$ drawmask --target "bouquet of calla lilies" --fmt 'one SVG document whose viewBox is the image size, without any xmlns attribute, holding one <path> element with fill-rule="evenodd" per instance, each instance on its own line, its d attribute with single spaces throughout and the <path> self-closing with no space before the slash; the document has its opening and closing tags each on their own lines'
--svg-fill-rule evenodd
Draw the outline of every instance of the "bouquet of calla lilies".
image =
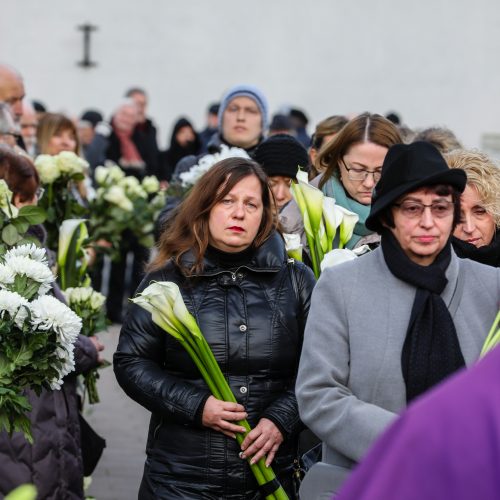
<svg viewBox="0 0 500 500">
<path fill-rule="evenodd" d="M 481 353 L 481 357 L 483 356 L 495 347 L 500 344 L 500 311 L 499 311 L 491 328 L 483 346 Z"/>
<path fill-rule="evenodd" d="M 213 395 L 217 399 L 229 402 L 237 402 L 237 401 L 194 317 L 188 311 L 181 295 L 178 285 L 172 282 L 153 282 L 131 301 L 138 305 L 151 313 L 153 322 L 181 343 L 196 365 Z M 251 469 L 260 487 L 277 479 L 271 467 L 266 467 L 264 457 L 255 464 L 250 464 Z M 288 500 L 288 496 L 280 485 L 275 491 L 265 498 L 269 500 Z M 243 420 L 237 423 L 246 429 L 245 434 L 237 434 L 236 439 L 240 445 L 251 429 L 247 421 Z"/>
<path fill-rule="evenodd" d="M 355 225 L 359 219 L 358 215 L 336 204 L 334 199 L 324 195 L 322 191 L 309 184 L 307 173 L 299 169 L 297 176 L 297 183 L 292 183 L 292 193 L 301 213 L 303 219 L 305 232 L 310 253 L 314 273 L 317 279 L 321 272 L 321 263 L 327 253 L 333 249 L 334 242 L 338 235 L 338 248 L 342 249 L 352 237 Z"/>
</svg>

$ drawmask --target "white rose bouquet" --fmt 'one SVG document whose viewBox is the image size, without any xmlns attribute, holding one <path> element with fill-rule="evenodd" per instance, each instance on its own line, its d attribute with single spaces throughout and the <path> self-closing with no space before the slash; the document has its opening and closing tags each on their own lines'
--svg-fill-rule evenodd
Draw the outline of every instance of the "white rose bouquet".
<svg viewBox="0 0 500 500">
<path fill-rule="evenodd" d="M 72 310 L 54 297 L 46 294 L 55 278 L 47 265 L 45 250 L 29 244 L 12 248 L 0 257 L 0 344 L 2 348 L 0 352 L 0 430 L 23 432 L 28 440 L 32 442 L 29 419 L 26 414 L 31 409 L 24 391 L 32 388 L 38 395 L 43 388 L 55 390 L 60 389 L 65 376 L 74 370 L 74 345 L 82 326 L 82 321 Z"/>
<path fill-rule="evenodd" d="M 150 247 L 154 245 L 153 231 L 155 222 L 160 210 L 165 206 L 165 193 L 160 190 L 160 184 L 157 178 L 153 176 L 147 176 L 141 181 L 132 176 L 125 176 L 121 168 L 115 165 L 97 167 L 95 171 L 95 179 L 98 186 L 96 197 L 91 203 L 91 213 L 89 222 L 91 239 L 96 242 L 104 240 L 111 244 L 111 258 L 118 258 L 118 252 L 124 231 L 128 230 L 137 237 L 143 246 Z"/>
<path fill-rule="evenodd" d="M 47 216 L 45 227 L 47 231 L 47 246 L 57 252 L 58 242 L 58 229 L 64 220 L 87 217 L 88 209 L 78 189 L 85 178 L 85 174 L 88 169 L 88 163 L 73 152 L 65 151 L 55 155 L 39 155 L 35 160 L 35 166 L 40 176 L 41 181 L 45 188 L 46 194 L 39 202 L 39 206 L 45 209 Z"/>
<path fill-rule="evenodd" d="M 107 329 L 107 322 L 104 304 L 106 300 L 105 296 L 90 287 L 76 287 L 74 288 L 68 288 L 63 292 L 69 307 L 82 319 L 82 329 L 81 334 L 90 337 Z M 93 369 L 84 375 L 84 382 L 90 405 L 100 401 L 97 389 L 97 381 L 99 377 L 98 369 Z M 107 362 L 100 366 L 110 366 Z"/>
</svg>

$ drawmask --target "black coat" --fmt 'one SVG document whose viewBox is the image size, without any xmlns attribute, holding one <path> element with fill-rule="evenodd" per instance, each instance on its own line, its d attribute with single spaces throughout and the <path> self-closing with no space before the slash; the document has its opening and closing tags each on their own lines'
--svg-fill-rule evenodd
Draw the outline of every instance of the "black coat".
<svg viewBox="0 0 500 500">
<path fill-rule="evenodd" d="M 132 135 L 132 140 L 136 147 L 145 165 L 144 169 L 138 169 L 127 167 L 122 167 L 126 175 L 132 175 L 140 179 L 147 175 L 158 175 L 158 161 L 159 151 L 157 143 L 157 134 L 156 129 L 151 120 L 147 119 L 144 123 L 136 126 Z M 120 165 L 120 160 L 122 156 L 121 149 L 121 142 L 113 130 L 108 139 L 108 147 L 106 153 L 106 159 L 114 161 L 118 165 Z"/>
<path fill-rule="evenodd" d="M 43 390 L 39 397 L 32 391 L 26 392 L 32 408 L 30 419 L 34 441 L 33 445 L 29 444 L 21 433 L 15 433 L 10 438 L 5 431 L 0 432 L 0 499 L 20 484 L 32 483 L 37 487 L 39 500 L 79 500 L 84 498 L 83 485 L 83 469 L 81 451 L 80 429 L 78 413 L 79 404 L 76 389 L 76 375 L 87 371 L 97 366 L 97 351 L 89 338 L 79 335 L 75 347 L 75 371 L 66 377 L 60 390 Z"/>
<path fill-rule="evenodd" d="M 231 272 L 205 257 L 204 271 L 196 277 L 186 278 L 171 261 L 161 270 L 148 275 L 138 289 L 143 289 L 152 281 L 174 281 L 179 285 L 186 305 L 196 319 L 237 399 L 246 408 L 249 423 L 253 428 L 263 416 L 273 421 L 285 437 L 272 466 L 278 474 L 291 465 L 296 452 L 297 434 L 301 429 L 294 387 L 306 318 L 308 313 L 314 278 L 310 270 L 299 262 L 288 266 L 283 240 L 275 233 L 255 252 L 248 263 Z M 247 462 L 238 458 L 239 448 L 237 442 L 201 425 L 203 407 L 210 393 L 192 360 L 180 344 L 152 322 L 150 313 L 132 304 L 121 332 L 118 348 L 114 358 L 114 368 L 118 381 L 128 395 L 152 412 L 147 447 L 147 460 L 139 499 L 201 498 L 214 499 L 260 498 L 256 484 Z M 298 294 L 293 291 L 291 272 L 297 276 Z"/>
</svg>

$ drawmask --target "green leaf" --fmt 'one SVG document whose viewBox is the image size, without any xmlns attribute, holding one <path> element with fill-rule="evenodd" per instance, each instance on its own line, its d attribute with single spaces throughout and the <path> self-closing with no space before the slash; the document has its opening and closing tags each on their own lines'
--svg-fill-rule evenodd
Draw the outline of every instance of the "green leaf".
<svg viewBox="0 0 500 500">
<path fill-rule="evenodd" d="M 38 206 L 23 206 L 19 211 L 18 218 L 21 217 L 25 219 L 31 225 L 41 224 L 46 220 L 47 214 L 43 208 Z"/>
<path fill-rule="evenodd" d="M 12 225 L 14 225 L 19 234 L 25 234 L 28 229 L 30 225 L 30 223 L 26 220 L 23 219 L 25 218 L 16 218 L 11 221 Z"/>
<path fill-rule="evenodd" d="M 5 243 L 10 246 L 16 245 L 15 244 L 19 241 L 20 237 L 20 236 L 15 226 L 11 224 L 5 226 L 2 231 L 2 238 Z"/>
</svg>

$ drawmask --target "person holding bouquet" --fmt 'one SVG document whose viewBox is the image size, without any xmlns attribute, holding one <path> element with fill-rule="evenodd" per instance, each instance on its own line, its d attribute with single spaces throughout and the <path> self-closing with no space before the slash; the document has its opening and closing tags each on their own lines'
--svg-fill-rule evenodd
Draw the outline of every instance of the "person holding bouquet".
<svg viewBox="0 0 500 500">
<path fill-rule="evenodd" d="M 381 234 L 381 246 L 358 259 L 325 269 L 314 291 L 297 380 L 297 398 L 302 419 L 323 442 L 322 461 L 310 469 L 301 486 L 304 498 L 330 498 L 373 442 L 406 405 L 459 369 L 476 361 L 498 310 L 500 299 L 500 270 L 466 259 L 459 259 L 451 247 L 451 236 L 460 219 L 460 196 L 466 185 L 466 173 L 459 169 L 450 169 L 437 149 L 429 143 L 417 142 L 408 145 L 393 145 L 386 155 L 366 223 L 367 228 Z"/>
<path fill-rule="evenodd" d="M 81 446 L 80 423 L 78 413 L 79 404 L 76 388 L 76 374 L 82 373 L 99 365 L 99 353 L 104 347 L 97 339 L 78 335 L 74 351 L 75 371 L 66 377 L 60 390 L 45 389 L 38 395 L 28 390 L 28 399 L 32 407 L 30 418 L 34 443 L 30 444 L 22 434 L 17 432 L 10 436 L 5 432 L 0 432 L 0 496 L 5 495 L 15 487 L 24 483 L 32 483 L 37 487 L 39 498 L 62 498 L 70 500 L 83 499 L 83 467 Z M 0 179 L 4 180 L 13 194 L 11 202 L 17 208 L 29 205 L 36 205 L 43 192 L 40 187 L 38 173 L 32 162 L 27 156 L 19 154 L 2 145 L 0 149 Z M 45 232 L 42 226 L 31 226 L 27 233 L 43 243 Z M 54 286 L 52 292 L 60 301 L 64 299 L 59 289 Z"/>
<path fill-rule="evenodd" d="M 267 177 L 258 164 L 246 158 L 228 158 L 213 166 L 194 186 L 161 236 L 156 257 L 137 292 L 144 290 L 153 281 L 171 281 L 178 285 L 189 312 L 194 316 L 236 398 L 237 404 L 221 401 L 213 396 L 195 364 L 181 345 L 153 322 L 151 314 L 135 304 L 130 305 L 113 363 L 117 380 L 130 397 L 152 412 L 147 445 L 147 458 L 139 494 L 139 499 L 263 499 L 247 462 L 265 457 L 266 464 L 272 466 L 284 488 L 289 490 L 292 477 L 291 467 L 296 454 L 298 432 L 302 429 L 294 391 L 295 380 L 314 279 L 311 271 L 301 262 L 288 262 L 283 239 L 277 229 L 277 215 Z M 253 428 L 239 448 L 234 436 L 245 429 L 235 422 L 247 418 Z"/>
</svg>

